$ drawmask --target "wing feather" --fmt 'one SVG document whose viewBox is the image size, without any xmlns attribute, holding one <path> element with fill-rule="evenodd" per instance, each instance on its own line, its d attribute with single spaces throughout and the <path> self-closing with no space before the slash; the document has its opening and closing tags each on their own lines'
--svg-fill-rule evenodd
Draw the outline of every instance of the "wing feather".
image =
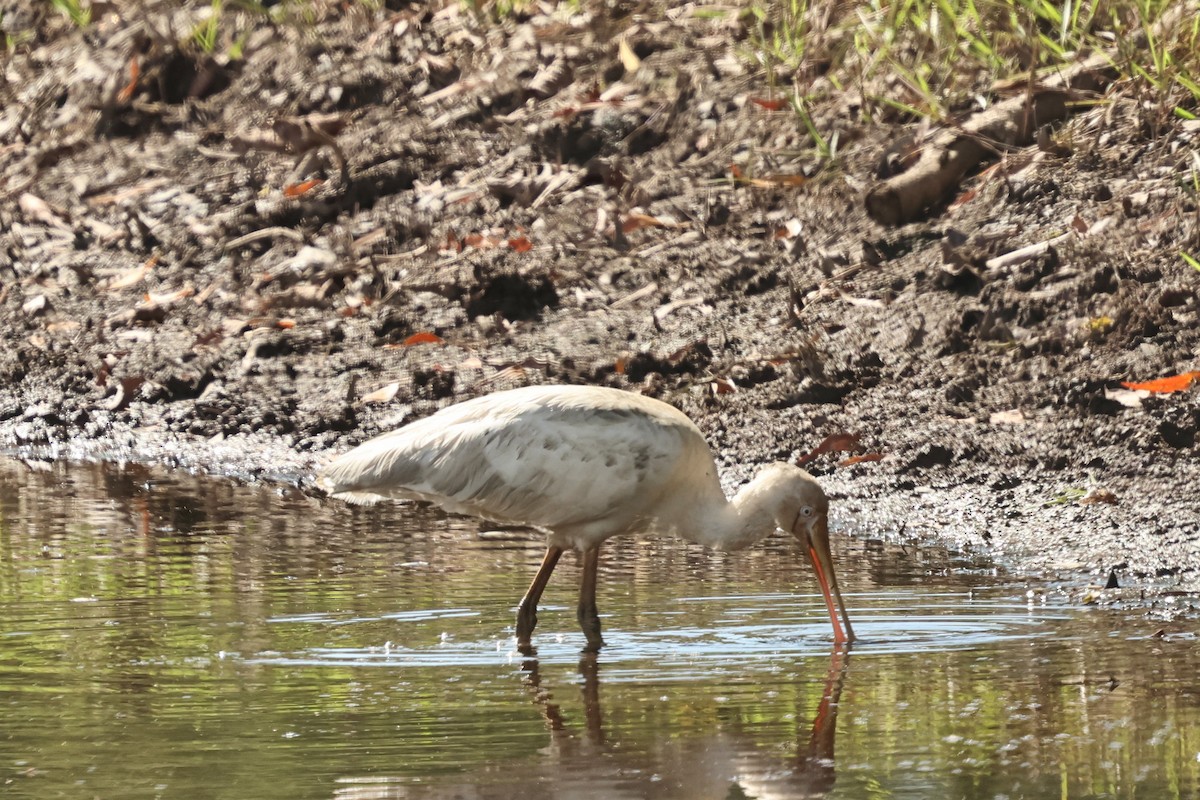
<svg viewBox="0 0 1200 800">
<path fill-rule="evenodd" d="M 451 511 L 555 529 L 605 518 L 625 507 L 631 514 L 654 500 L 678 461 L 702 437 L 688 418 L 666 404 L 615 390 L 552 387 L 558 392 L 519 390 L 488 396 L 450 407 L 430 417 L 371 440 L 333 462 L 322 475 L 321 485 L 333 494 L 354 501 L 388 498 L 429 500 Z"/>
</svg>

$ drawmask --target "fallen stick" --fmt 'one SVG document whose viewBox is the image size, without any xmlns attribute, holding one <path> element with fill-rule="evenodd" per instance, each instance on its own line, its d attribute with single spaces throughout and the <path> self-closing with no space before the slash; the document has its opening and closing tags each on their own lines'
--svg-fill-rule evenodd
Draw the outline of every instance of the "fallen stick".
<svg viewBox="0 0 1200 800">
<path fill-rule="evenodd" d="M 941 131 L 926 146 L 912 168 L 868 190 L 865 201 L 868 214 L 879 223 L 894 225 L 917 219 L 931 207 L 943 202 L 956 190 L 965 174 L 989 156 L 1005 148 L 1029 144 L 1042 126 L 1065 118 L 1071 111 L 1073 102 L 1102 93 L 1118 76 L 1117 62 L 1123 51 L 1098 53 L 1053 75 L 1030 84 L 1027 90 L 976 115 L 960 127 Z M 1151 33 L 1137 32 L 1128 41 L 1134 48 L 1143 49 L 1149 46 L 1151 35 L 1158 40 L 1194 13 L 1194 3 L 1176 3 L 1160 17 Z"/>
<path fill-rule="evenodd" d="M 958 128 L 942 130 L 925 146 L 915 164 L 909 169 L 871 188 L 864 199 L 868 214 L 881 224 L 894 225 L 917 219 L 931 207 L 948 199 L 958 187 L 963 177 L 983 160 L 1009 148 L 1029 144 L 1042 126 L 1066 118 L 1073 102 L 1099 92 L 1116 78 L 1117 71 L 1106 54 L 1093 56 L 1051 79 L 1038 82 L 1031 90 L 1006 100 L 974 116 Z"/>
<path fill-rule="evenodd" d="M 1042 242 L 1029 245 L 989 259 L 985 263 L 986 269 L 993 270 L 1010 267 L 1023 263 L 1047 252 L 1053 247 L 1071 238 L 1072 233 L 1066 233 Z"/>
</svg>

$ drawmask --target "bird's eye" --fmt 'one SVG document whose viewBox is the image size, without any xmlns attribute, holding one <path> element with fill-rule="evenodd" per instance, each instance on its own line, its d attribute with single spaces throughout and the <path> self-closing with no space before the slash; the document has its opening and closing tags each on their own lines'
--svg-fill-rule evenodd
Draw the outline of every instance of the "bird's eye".
<svg viewBox="0 0 1200 800">
<path fill-rule="evenodd" d="M 801 515 L 805 517 L 811 517 L 814 512 L 812 506 L 803 506 L 800 511 Z"/>
</svg>

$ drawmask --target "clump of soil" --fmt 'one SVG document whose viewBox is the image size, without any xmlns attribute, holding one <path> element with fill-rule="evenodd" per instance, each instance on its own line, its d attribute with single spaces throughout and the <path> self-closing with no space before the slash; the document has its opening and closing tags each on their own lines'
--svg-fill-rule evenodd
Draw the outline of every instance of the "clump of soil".
<svg viewBox="0 0 1200 800">
<path fill-rule="evenodd" d="M 302 474 L 327 455 L 452 401 L 533 382 L 597 383 L 653 394 L 685 409 L 709 435 L 732 484 L 765 460 L 798 458 L 831 433 L 858 432 L 861 460 L 839 452 L 808 463 L 829 486 L 844 524 L 861 536 L 936 539 L 997 552 L 1037 570 L 1171 578 L 1156 585 L 1200 589 L 1200 406 L 1196 389 L 1153 395 L 1120 385 L 1200 369 L 1200 275 L 1177 255 L 1196 248 L 1197 201 L 1188 177 L 1199 128 L 1178 119 L 1149 132 L 1129 96 L 1072 119 L 1072 148 L 1014 150 L 1001 171 L 972 176 L 959 200 L 898 228 L 869 218 L 863 197 L 914 122 L 899 118 L 866 120 L 848 96 L 812 107 L 814 124 L 840 141 L 835 162 L 821 158 L 795 114 L 753 101 L 764 85 L 741 51 L 748 33 L 738 22 L 684 12 L 629 17 L 621 4 L 489 22 L 438 4 L 319 4 L 315 21 L 251 25 L 234 58 L 231 38 L 206 55 L 188 43 L 200 12 L 163 3 L 127 13 L 105 3 L 84 30 L 44 10 L 22 19 L 36 35 L 3 63 L 0 144 L 5 185 L 0 206 L 0 437 L 5 445 L 107 457 L 165 457 L 205 469 Z M 1013 252 L 1052 240 L 1025 258 Z"/>
</svg>

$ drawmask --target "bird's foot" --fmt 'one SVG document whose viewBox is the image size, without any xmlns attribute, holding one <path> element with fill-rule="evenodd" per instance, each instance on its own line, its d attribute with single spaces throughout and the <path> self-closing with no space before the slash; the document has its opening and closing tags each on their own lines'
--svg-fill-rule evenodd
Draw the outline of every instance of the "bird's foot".
<svg viewBox="0 0 1200 800">
<path fill-rule="evenodd" d="M 587 642 L 583 652 L 597 652 L 604 644 L 601 634 L 601 625 L 599 616 L 594 608 L 584 606 L 579 609 L 578 620 Z"/>
<path fill-rule="evenodd" d="M 537 618 L 535 610 L 522 605 L 518 609 L 516 624 L 516 636 L 518 649 L 524 652 L 524 648 L 530 647 L 531 637 L 534 630 L 537 624 Z"/>
</svg>

